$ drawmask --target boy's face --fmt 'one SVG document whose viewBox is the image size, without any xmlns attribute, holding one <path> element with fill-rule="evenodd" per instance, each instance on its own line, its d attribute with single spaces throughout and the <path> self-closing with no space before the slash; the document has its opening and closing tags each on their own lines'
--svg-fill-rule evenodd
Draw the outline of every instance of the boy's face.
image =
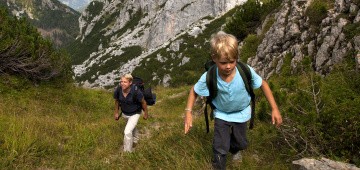
<svg viewBox="0 0 360 170">
<path fill-rule="evenodd" d="M 124 89 L 128 89 L 131 85 L 132 82 L 131 82 L 127 79 L 124 77 L 122 79 L 121 77 L 120 84 L 121 88 Z"/>
<path fill-rule="evenodd" d="M 236 66 L 236 59 L 229 59 L 225 57 L 221 57 L 218 59 L 213 59 L 213 60 L 216 64 L 218 68 L 219 74 L 219 75 L 226 76 L 230 76 L 233 72 Z"/>
</svg>

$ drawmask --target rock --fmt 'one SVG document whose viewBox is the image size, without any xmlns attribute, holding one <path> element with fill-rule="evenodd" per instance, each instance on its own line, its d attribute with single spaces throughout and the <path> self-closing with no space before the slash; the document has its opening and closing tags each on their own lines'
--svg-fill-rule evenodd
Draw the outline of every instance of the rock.
<svg viewBox="0 0 360 170">
<path fill-rule="evenodd" d="M 329 73 L 334 65 L 342 61 L 347 54 L 347 52 L 352 50 L 352 46 L 347 45 L 353 40 L 347 40 L 343 31 L 344 25 L 351 23 L 355 23 L 360 21 L 360 12 L 359 8 L 349 0 L 336 0 L 334 4 L 333 9 L 329 9 L 327 17 L 322 20 L 321 24 L 317 26 L 318 28 L 314 29 L 309 22 L 308 17 L 304 15 L 307 7 L 311 4 L 311 0 L 300 0 L 295 1 L 285 0 L 279 12 L 275 14 L 275 22 L 266 34 L 263 40 L 259 46 L 255 57 L 248 59 L 248 64 L 252 66 L 263 78 L 269 78 L 272 73 L 278 73 L 284 63 L 282 61 L 286 54 L 292 54 L 293 59 L 291 64 L 292 69 L 296 69 L 304 57 L 309 57 L 313 58 L 312 63 L 316 72 L 325 75 Z M 354 49 L 359 51 L 360 45 L 358 36 L 353 39 Z M 280 62 L 271 62 L 275 59 Z M 343 17 L 344 14 L 349 16 L 348 17 Z M 347 20 L 352 18 L 354 20 Z"/>
<path fill-rule="evenodd" d="M 326 158 L 322 158 L 319 160 L 314 159 L 310 158 L 302 158 L 302 159 L 291 162 L 293 163 L 293 169 L 296 170 L 360 170 L 360 168 L 359 168 L 354 165 L 346 163 L 335 161 Z"/>
</svg>

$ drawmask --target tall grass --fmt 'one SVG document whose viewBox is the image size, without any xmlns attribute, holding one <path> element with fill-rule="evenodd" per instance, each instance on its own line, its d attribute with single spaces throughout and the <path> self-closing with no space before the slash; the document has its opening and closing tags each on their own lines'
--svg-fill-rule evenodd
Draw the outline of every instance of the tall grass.
<svg viewBox="0 0 360 170">
<path fill-rule="evenodd" d="M 51 85 L 42 85 L 38 86 L 26 85 L 22 88 L 18 87 L 9 87 L 1 80 L 0 90 L 0 169 L 207 169 L 211 168 L 212 151 L 211 146 L 213 133 L 206 134 L 203 115 L 195 116 L 194 126 L 188 135 L 183 135 L 183 110 L 186 103 L 189 86 L 174 88 L 155 87 L 154 91 L 158 98 L 157 105 L 149 107 L 150 118 L 146 120 L 140 119 L 138 126 L 142 138 L 135 148 L 135 153 L 122 153 L 123 131 L 125 123 L 121 118 L 118 122 L 113 119 L 113 105 L 112 93 L 108 91 L 77 88 L 70 85 L 63 87 L 58 87 Z M 271 142 L 277 138 L 276 130 L 259 122 L 253 131 L 249 132 L 250 148 L 243 153 L 244 159 L 242 163 L 234 164 L 228 161 L 228 168 L 233 169 L 288 169 L 288 165 L 276 151 L 280 148 Z"/>
</svg>

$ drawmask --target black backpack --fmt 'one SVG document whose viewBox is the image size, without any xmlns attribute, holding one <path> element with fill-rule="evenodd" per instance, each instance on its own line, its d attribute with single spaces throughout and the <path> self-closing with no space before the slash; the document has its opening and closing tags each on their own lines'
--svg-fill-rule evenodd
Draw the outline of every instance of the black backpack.
<svg viewBox="0 0 360 170">
<path fill-rule="evenodd" d="M 147 105 L 154 105 L 156 101 L 156 94 L 154 93 L 152 93 L 151 87 L 145 89 L 143 80 L 139 77 L 135 77 L 134 75 L 132 82 L 132 86 L 133 84 L 135 87 L 135 92 L 134 99 L 136 99 L 137 93 L 138 89 L 139 90 L 143 93 L 145 101 L 146 101 Z"/>
<path fill-rule="evenodd" d="M 139 90 L 143 93 L 145 101 L 146 101 L 147 105 L 154 105 L 156 101 L 156 94 L 154 93 L 152 93 L 151 87 L 145 89 L 143 80 L 141 78 L 137 77 L 133 77 L 132 86 L 135 86 L 130 88 L 134 88 L 135 93 L 134 93 L 133 97 L 133 101 L 136 101 L 137 95 Z M 121 93 L 121 88 L 119 84 L 117 87 L 119 89 L 118 92 Z"/>
<path fill-rule="evenodd" d="M 214 105 L 213 106 L 212 101 L 217 95 L 218 90 L 217 86 L 216 65 L 214 61 L 211 60 L 205 63 L 205 69 L 207 72 L 206 79 L 206 83 L 209 90 L 209 95 L 206 99 L 206 106 L 204 110 L 204 114 L 206 123 L 206 129 L 208 134 L 209 130 L 209 122 L 208 118 L 207 105 L 209 104 L 211 108 L 211 112 L 210 117 L 212 121 L 213 119 L 213 110 L 216 109 Z M 245 63 L 241 62 L 237 62 L 237 66 L 236 66 L 243 80 L 247 91 L 251 97 L 251 111 L 252 109 L 249 129 L 253 129 L 254 124 L 255 110 L 255 96 L 251 83 L 252 76 L 249 68 Z"/>
</svg>

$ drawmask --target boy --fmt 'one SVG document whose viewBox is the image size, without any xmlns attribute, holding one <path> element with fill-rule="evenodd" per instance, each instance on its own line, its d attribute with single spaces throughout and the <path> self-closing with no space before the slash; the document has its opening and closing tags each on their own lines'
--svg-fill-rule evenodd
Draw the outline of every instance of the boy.
<svg viewBox="0 0 360 170">
<path fill-rule="evenodd" d="M 133 143 L 136 143 L 138 138 L 138 133 L 136 127 L 141 113 L 144 109 L 144 119 L 148 119 L 148 114 L 147 105 L 143 95 L 140 90 L 136 92 L 135 88 L 132 84 L 133 77 L 129 74 L 125 74 L 125 75 L 121 77 L 120 83 L 120 87 L 116 88 L 114 92 L 115 106 L 114 116 L 115 120 L 118 120 L 120 116 L 119 111 L 119 105 L 123 116 L 127 121 L 124 131 L 124 152 L 132 152 Z M 136 99 L 134 96 L 137 92 Z"/>
<path fill-rule="evenodd" d="M 250 104 L 251 98 L 245 88 L 245 86 L 240 74 L 236 67 L 238 56 L 238 41 L 234 36 L 220 31 L 212 36 L 210 41 L 211 49 L 211 54 L 212 60 L 216 63 L 217 71 L 217 80 L 218 92 L 216 97 L 212 100 L 212 104 L 217 108 L 214 111 L 214 119 L 215 117 L 213 144 L 213 165 L 214 169 L 226 169 L 226 156 L 228 152 L 233 153 L 233 159 L 241 159 L 240 150 L 244 150 L 247 146 L 246 131 L 247 127 L 246 123 L 251 117 L 251 109 Z M 191 89 L 188 98 L 185 116 L 185 134 L 188 133 L 192 126 L 192 110 L 195 100 L 198 95 L 203 96 L 209 96 L 209 91 L 206 82 L 206 71 Z M 250 66 L 252 86 L 255 89 L 260 87 L 265 95 L 272 109 L 272 123 L 279 127 L 282 123 L 282 118 L 279 111 L 271 91 L 266 81 L 264 81 Z"/>
</svg>

